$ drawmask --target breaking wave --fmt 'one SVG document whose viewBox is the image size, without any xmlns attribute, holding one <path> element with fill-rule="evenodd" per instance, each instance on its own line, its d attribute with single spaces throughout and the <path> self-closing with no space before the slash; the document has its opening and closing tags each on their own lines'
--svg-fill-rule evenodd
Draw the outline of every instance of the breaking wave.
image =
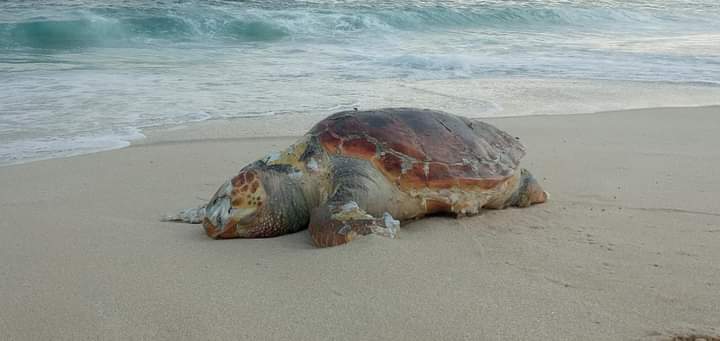
<svg viewBox="0 0 720 341">
<path fill-rule="evenodd" d="M 285 39 L 326 39 L 344 35 L 368 33 L 385 33 L 395 31 L 421 31 L 488 27 L 509 29 L 536 26 L 546 30 L 555 27 L 603 27 L 627 24 L 667 25 L 682 20 L 684 16 L 691 17 L 693 22 L 711 21 L 718 18 L 706 18 L 696 9 L 680 10 L 669 16 L 667 11 L 655 11 L 651 8 L 638 9 L 620 6 L 561 6 L 550 3 L 541 6 L 525 3 L 521 5 L 490 1 L 482 1 L 469 5 L 458 3 L 451 6 L 430 5 L 420 2 L 382 4 L 375 6 L 350 2 L 338 5 L 314 4 L 269 7 L 265 5 L 242 2 L 218 2 L 213 5 L 192 2 L 163 7 L 132 6 L 124 7 L 100 6 L 62 12 L 39 8 L 32 17 L 16 18 L 11 10 L 0 16 L 0 48 L 28 47 L 33 48 L 50 48 L 107 47 L 151 43 L 158 40 L 180 42 L 213 40 L 247 42 L 269 42 Z"/>
</svg>

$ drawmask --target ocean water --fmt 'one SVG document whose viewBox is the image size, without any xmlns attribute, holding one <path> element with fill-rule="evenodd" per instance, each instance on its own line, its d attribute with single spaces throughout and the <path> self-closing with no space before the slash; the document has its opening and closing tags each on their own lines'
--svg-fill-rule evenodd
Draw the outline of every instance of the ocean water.
<svg viewBox="0 0 720 341">
<path fill-rule="evenodd" d="M 387 0 L 245 1 L 192 1 L 86 0 L 44 1 L 6 0 L 0 2 L 0 165 L 122 147 L 151 127 L 166 127 L 211 119 L 336 111 L 377 99 L 373 103 L 413 102 L 387 96 L 392 85 L 432 80 L 475 79 L 530 79 L 625 81 L 717 87 L 720 83 L 720 4 L 716 0 L 596 1 L 585 0 L 543 1 L 520 0 L 436 1 Z M 498 113 L 491 97 L 479 99 L 489 104 L 476 115 Z"/>
</svg>

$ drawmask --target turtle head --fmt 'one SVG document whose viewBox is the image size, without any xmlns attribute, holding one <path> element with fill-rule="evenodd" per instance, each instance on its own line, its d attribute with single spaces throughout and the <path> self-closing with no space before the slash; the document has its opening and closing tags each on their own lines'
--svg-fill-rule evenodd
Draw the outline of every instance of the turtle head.
<svg viewBox="0 0 720 341">
<path fill-rule="evenodd" d="M 296 231 L 306 226 L 309 219 L 309 214 L 301 188 L 296 182 L 293 175 L 286 167 L 268 166 L 260 161 L 247 166 L 237 175 L 229 181 L 222 185 L 206 207 L 205 217 L 203 224 L 207 233 L 210 237 L 219 239 L 234 238 L 270 237 Z"/>
</svg>

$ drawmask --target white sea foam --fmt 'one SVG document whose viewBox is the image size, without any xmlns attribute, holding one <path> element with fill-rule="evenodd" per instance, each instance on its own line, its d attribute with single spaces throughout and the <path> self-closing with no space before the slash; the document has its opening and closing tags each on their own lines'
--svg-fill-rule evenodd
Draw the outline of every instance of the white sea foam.
<svg viewBox="0 0 720 341">
<path fill-rule="evenodd" d="M 111 133 L 96 135 L 79 136 L 57 137 L 47 137 L 19 140 L 7 142 L 0 144 L 0 165 L 18 164 L 37 160 L 41 160 L 60 157 L 66 157 L 79 155 L 101 151 L 122 148 L 128 146 L 132 140 L 139 139 L 145 137 L 138 130 L 132 129 L 128 129 L 123 133 Z"/>
</svg>

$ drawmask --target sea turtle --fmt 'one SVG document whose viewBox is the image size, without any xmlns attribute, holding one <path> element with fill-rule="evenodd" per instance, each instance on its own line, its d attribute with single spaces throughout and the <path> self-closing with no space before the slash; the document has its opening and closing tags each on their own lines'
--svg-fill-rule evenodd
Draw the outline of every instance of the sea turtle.
<svg viewBox="0 0 720 341">
<path fill-rule="evenodd" d="M 546 201 L 548 195 L 528 171 L 517 166 L 526 149 L 517 139 L 487 123 L 439 111 L 410 108 L 388 108 L 367 111 L 350 110 L 336 113 L 319 122 L 297 142 L 284 151 L 271 154 L 244 167 L 236 176 L 224 183 L 206 205 L 183 211 L 167 220 L 202 223 L 209 237 L 220 239 L 234 238 L 271 237 L 309 228 L 312 241 L 318 247 L 333 246 L 349 242 L 357 236 L 376 233 L 394 237 L 401 223 L 436 213 L 448 213 L 460 216 L 477 214 L 481 208 L 501 209 L 510 206 L 525 207 Z"/>
</svg>

